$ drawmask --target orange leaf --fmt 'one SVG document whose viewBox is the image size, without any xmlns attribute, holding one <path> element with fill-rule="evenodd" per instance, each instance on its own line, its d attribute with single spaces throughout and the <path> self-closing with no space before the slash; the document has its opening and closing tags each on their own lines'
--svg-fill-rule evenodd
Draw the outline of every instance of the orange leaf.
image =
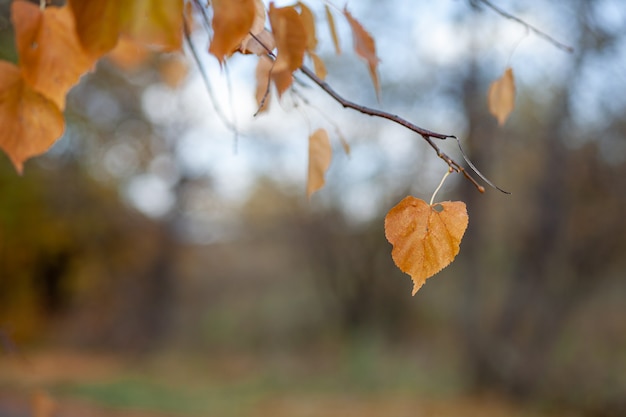
<svg viewBox="0 0 626 417">
<path fill-rule="evenodd" d="M 353 34 L 354 44 L 354 49 L 356 53 L 367 61 L 370 75 L 374 85 L 377 97 L 380 97 L 380 86 L 378 78 L 377 69 L 378 62 L 380 61 L 377 56 L 375 42 L 371 35 L 367 32 L 357 20 L 353 18 L 346 8 L 344 9 L 344 13 L 350 25 Z"/>
<path fill-rule="evenodd" d="M 307 43 L 307 35 L 301 17 L 294 7 L 289 7 L 275 8 L 272 2 L 270 3 L 269 18 L 276 42 L 278 51 L 276 61 L 272 73 L 272 77 L 277 88 L 279 96 L 292 84 L 292 73 L 299 68 L 302 64 Z"/>
<path fill-rule="evenodd" d="M 322 188 L 325 183 L 324 177 L 327 170 L 330 165 L 332 154 L 332 150 L 327 132 L 323 129 L 317 129 L 309 138 L 309 161 L 307 187 L 307 196 L 310 198 L 312 194 Z"/>
<path fill-rule="evenodd" d="M 221 63 L 237 49 L 251 29 L 255 21 L 256 9 L 254 0 L 213 0 L 212 5 L 214 13 L 212 23 L 214 34 L 209 50 Z"/>
<path fill-rule="evenodd" d="M 84 49 L 93 56 L 97 57 L 101 56 L 114 48 L 117 42 L 121 29 L 120 9 L 122 0 L 68 0 L 68 3 L 75 17 L 76 27 L 77 34 Z"/>
<path fill-rule="evenodd" d="M 488 102 L 489 112 L 497 118 L 499 125 L 503 125 L 514 108 L 515 102 L 515 88 L 514 77 L 512 69 L 509 66 L 501 77 L 490 85 L 488 92 Z"/>
<path fill-rule="evenodd" d="M 327 4 L 325 7 L 326 16 L 329 27 L 335 50 L 338 55 L 341 54 L 341 49 L 336 28 L 334 18 Z"/>
<path fill-rule="evenodd" d="M 269 106 L 270 96 L 269 83 L 270 85 L 270 75 L 274 62 L 266 56 L 260 56 L 259 59 L 256 70 L 256 98 L 258 109 L 257 114 L 268 110 Z"/>
<path fill-rule="evenodd" d="M 468 217 L 465 204 L 461 202 L 444 202 L 435 204 L 431 206 L 423 200 L 410 196 L 405 198 L 389 211 L 385 219 L 385 232 L 387 240 L 393 245 L 392 257 L 396 265 L 404 272 L 410 275 L 414 283 L 413 296 L 424 283 L 426 279 L 432 276 L 451 263 L 459 251 L 460 243 L 468 224 Z"/>
<path fill-rule="evenodd" d="M 54 101 L 60 109 L 64 109 L 65 103 L 65 97 L 70 88 L 78 82 L 80 77 L 93 66 L 95 61 L 86 54 L 80 44 L 75 32 L 73 16 L 67 6 L 60 8 L 51 6 L 42 11 L 38 6 L 21 0 L 12 3 L 12 18 L 15 26 L 16 40 L 20 64 L 25 80 L 37 91 Z"/>
<path fill-rule="evenodd" d="M 62 135 L 64 128 L 63 115 L 55 104 L 35 91 L 24 81 L 18 67 L 6 62 L 0 61 L 0 124 L 2 128 L 0 132 L 0 146 L 7 154 L 19 173 L 23 171 L 23 162 L 30 157 L 43 153 Z"/>
</svg>

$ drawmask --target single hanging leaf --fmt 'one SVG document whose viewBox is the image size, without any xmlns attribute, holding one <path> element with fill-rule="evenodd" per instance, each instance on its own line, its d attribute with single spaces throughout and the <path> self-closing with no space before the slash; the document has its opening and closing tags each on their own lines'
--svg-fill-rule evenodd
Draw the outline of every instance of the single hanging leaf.
<svg viewBox="0 0 626 417">
<path fill-rule="evenodd" d="M 349 13 L 347 9 L 344 9 L 344 14 L 350 25 L 352 31 L 354 42 L 354 49 L 356 53 L 367 61 L 370 75 L 374 85 L 377 97 L 380 99 L 380 86 L 377 71 L 377 66 L 380 60 L 377 56 L 375 42 L 371 35 L 367 32 L 357 20 Z"/>
<path fill-rule="evenodd" d="M 70 88 L 77 83 L 82 75 L 93 67 L 95 60 L 87 55 L 83 49 L 76 35 L 74 24 L 74 18 L 68 6 L 60 7 L 49 6 L 43 12 L 37 5 L 21 0 L 12 3 L 12 18 L 15 28 L 15 33 L 20 65 L 24 78 L 34 89 L 50 99 L 62 110 L 65 106 L 65 97 Z"/>
<path fill-rule="evenodd" d="M 212 26 L 214 33 L 212 41 L 209 48 L 209 52 L 215 56 L 222 64 L 226 56 L 228 57 L 237 50 L 252 28 L 256 14 L 255 0 L 212 0 L 213 14 Z"/>
<path fill-rule="evenodd" d="M 64 128 L 64 122 L 62 113 L 54 103 L 32 89 L 24 80 L 18 67 L 0 60 L 0 127 L 0 147 L 8 156 L 20 174 L 23 170 L 23 164 L 26 159 L 43 153 L 62 135 Z"/>
<path fill-rule="evenodd" d="M 317 129 L 309 138 L 309 161 L 307 187 L 307 196 L 310 198 L 312 194 L 322 188 L 325 183 L 325 174 L 330 164 L 332 156 L 332 151 L 329 138 L 325 129 Z"/>
<path fill-rule="evenodd" d="M 341 49 L 337 32 L 333 15 L 332 14 L 328 5 L 325 5 L 325 11 L 328 24 L 332 39 L 335 49 L 337 55 L 341 54 Z"/>
<path fill-rule="evenodd" d="M 292 73 L 299 68 L 302 64 L 307 43 L 307 37 L 302 20 L 295 7 L 286 7 L 278 8 L 274 7 L 273 3 L 270 3 L 269 18 L 276 42 L 277 48 L 277 58 L 272 73 L 272 78 L 277 88 L 279 96 L 287 90 L 292 82 Z"/>
<path fill-rule="evenodd" d="M 389 211 L 385 219 L 385 233 L 387 240 L 393 245 L 392 257 L 398 268 L 411 276 L 414 284 L 413 295 L 417 292 L 427 279 L 451 263 L 459 251 L 460 243 L 468 224 L 468 217 L 465 204 L 459 201 L 455 202 L 444 202 L 431 205 L 422 200 L 410 196 L 405 198 Z"/>
<path fill-rule="evenodd" d="M 491 84 L 488 91 L 488 104 L 489 110 L 497 119 L 499 125 L 503 125 L 514 108 L 515 102 L 515 87 L 513 71 L 510 67 L 507 68 L 502 76 Z"/>
</svg>

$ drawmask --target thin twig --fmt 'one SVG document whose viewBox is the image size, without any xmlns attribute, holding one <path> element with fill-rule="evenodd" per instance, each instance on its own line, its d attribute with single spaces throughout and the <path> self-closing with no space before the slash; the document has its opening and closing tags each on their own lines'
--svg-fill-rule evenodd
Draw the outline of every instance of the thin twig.
<svg viewBox="0 0 626 417">
<path fill-rule="evenodd" d="M 489 0 L 478 0 L 497 13 L 506 18 L 514 21 L 524 26 L 533 32 L 538 36 L 542 38 L 552 44 L 556 47 L 569 53 L 574 53 L 574 48 L 558 41 L 546 33 L 535 27 L 523 20 L 507 12 L 495 5 Z"/>
<path fill-rule="evenodd" d="M 201 61 L 198 53 L 192 41 L 189 27 L 186 21 L 183 20 L 184 36 L 201 75 L 211 102 L 219 118 L 228 129 L 238 134 L 237 128 L 233 125 L 222 111 L 214 94 L 206 70 Z"/>
</svg>

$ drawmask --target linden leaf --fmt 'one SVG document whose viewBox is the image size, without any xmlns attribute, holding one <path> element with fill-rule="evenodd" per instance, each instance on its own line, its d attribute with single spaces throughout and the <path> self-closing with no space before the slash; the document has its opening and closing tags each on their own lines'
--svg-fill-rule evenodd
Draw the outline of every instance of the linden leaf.
<svg viewBox="0 0 626 417">
<path fill-rule="evenodd" d="M 300 15 L 293 6 L 287 7 L 277 8 L 270 2 L 269 18 L 276 42 L 278 52 L 277 57 L 272 73 L 272 78 L 277 88 L 279 96 L 292 84 L 292 73 L 299 68 L 302 64 L 307 43 L 307 35 Z"/>
<path fill-rule="evenodd" d="M 271 72 L 274 62 L 266 56 L 260 56 L 259 59 L 256 70 L 256 100 L 258 108 L 257 114 L 268 110 L 269 106 L 270 90 L 269 88 Z"/>
<path fill-rule="evenodd" d="M 465 204 L 459 201 L 455 202 L 444 202 L 431 205 L 422 200 L 410 196 L 405 198 L 389 211 L 385 219 L 385 233 L 387 240 L 393 245 L 392 257 L 396 265 L 404 272 L 410 275 L 414 283 L 413 296 L 427 279 L 451 263 L 459 251 L 460 243 L 468 224 L 468 217 Z"/>
<path fill-rule="evenodd" d="M 344 9 L 344 14 L 350 25 L 352 31 L 354 42 L 354 49 L 356 53 L 367 61 L 371 79 L 372 79 L 375 89 L 377 97 L 380 98 L 380 86 L 378 78 L 377 69 L 378 62 L 380 61 L 376 53 L 376 48 L 374 39 L 372 37 L 355 18 L 354 19 L 347 9 Z"/>
<path fill-rule="evenodd" d="M 256 8 L 254 0 L 213 0 L 212 5 L 214 13 L 212 23 L 214 34 L 213 38 L 208 51 L 215 56 L 221 64 L 227 57 L 237 50 L 255 22 Z"/>
<path fill-rule="evenodd" d="M 89 57 L 82 48 L 75 32 L 73 16 L 67 5 L 60 8 L 51 6 L 42 11 L 37 5 L 21 0 L 12 3 L 12 19 L 15 27 L 16 39 L 20 65 L 25 80 L 37 91 L 54 101 L 61 110 L 65 108 L 65 97 L 70 88 L 78 82 L 80 77 L 87 71 L 93 67 L 95 60 Z"/>
<path fill-rule="evenodd" d="M 51 101 L 32 89 L 24 80 L 19 68 L 12 64 L 0 60 L 0 127 L 0 147 L 8 156 L 20 174 L 23 170 L 23 162 L 30 157 L 43 153 L 62 135 L 64 128 L 63 115 L 56 105 Z"/>
<path fill-rule="evenodd" d="M 332 155 L 332 151 L 329 138 L 325 129 L 317 129 L 309 138 L 309 161 L 307 187 L 307 196 L 310 198 L 312 194 L 322 188 L 325 183 L 325 174 L 330 164 Z"/>
<path fill-rule="evenodd" d="M 336 51 L 337 55 L 341 54 L 341 49 L 336 28 L 334 18 L 332 14 L 328 5 L 325 5 L 325 10 L 326 16 L 334 46 Z"/>
<path fill-rule="evenodd" d="M 507 68 L 502 76 L 491 84 L 488 91 L 488 104 L 489 110 L 497 119 L 499 125 L 503 125 L 514 108 L 515 102 L 515 87 L 513 71 L 510 67 Z"/>
</svg>

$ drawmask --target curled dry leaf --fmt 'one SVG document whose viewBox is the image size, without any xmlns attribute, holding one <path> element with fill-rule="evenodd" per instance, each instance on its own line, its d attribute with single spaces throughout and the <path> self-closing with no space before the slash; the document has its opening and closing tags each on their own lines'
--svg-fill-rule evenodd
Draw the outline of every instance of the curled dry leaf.
<svg viewBox="0 0 626 417">
<path fill-rule="evenodd" d="M 451 263 L 459 251 L 460 243 L 468 224 L 468 217 L 465 204 L 461 202 L 444 202 L 431 205 L 422 200 L 410 196 L 405 198 L 389 211 L 385 219 L 385 232 L 387 240 L 393 245 L 392 258 L 399 269 L 410 275 L 414 283 L 413 296 L 424 283 L 426 279 L 432 276 Z"/>
<path fill-rule="evenodd" d="M 62 134 L 64 129 L 63 115 L 55 103 L 33 90 L 24 80 L 18 67 L 0 60 L 0 125 L 2 129 L 0 136 L 0 148 L 4 150 L 20 174 L 23 169 L 23 162 L 30 157 L 44 153 Z"/>
<path fill-rule="evenodd" d="M 327 70 L 325 65 L 323 61 L 317 54 L 313 52 L 309 52 L 309 55 L 313 63 L 314 69 L 315 74 L 321 79 L 324 80 L 327 74 Z"/>
<path fill-rule="evenodd" d="M 515 87 L 513 71 L 510 67 L 507 68 L 502 76 L 491 84 L 488 91 L 488 102 L 489 112 L 497 118 L 499 125 L 503 125 L 514 108 L 515 102 Z"/>
<path fill-rule="evenodd" d="M 309 160 L 307 186 L 307 196 L 310 198 L 312 194 L 322 188 L 325 183 L 325 174 L 330 164 L 332 156 L 332 151 L 328 134 L 325 129 L 317 129 L 309 138 Z"/>
<path fill-rule="evenodd" d="M 371 79 L 372 79 L 375 89 L 377 97 L 380 98 L 380 84 L 378 79 L 377 68 L 378 62 L 380 61 L 376 53 L 376 48 L 374 39 L 372 37 L 355 18 L 351 15 L 347 9 L 344 9 L 344 14 L 348 21 L 352 31 L 354 42 L 354 49 L 356 53 L 367 61 Z"/>
<path fill-rule="evenodd" d="M 60 7 L 47 7 L 43 12 L 37 5 L 21 0 L 12 3 L 12 15 L 20 64 L 24 78 L 34 89 L 50 99 L 62 110 L 65 106 L 65 97 L 70 88 L 77 83 L 82 75 L 94 66 L 95 59 L 89 57 L 82 47 L 75 31 L 74 18 L 68 6 Z"/>
<path fill-rule="evenodd" d="M 255 21 L 256 13 L 256 9 L 255 0 L 212 0 L 213 14 L 212 26 L 214 32 L 212 41 L 209 48 L 209 52 L 215 56 L 221 63 L 229 56 L 239 48 L 242 42 L 250 31 Z"/>
<path fill-rule="evenodd" d="M 279 96 L 288 89 L 292 82 L 292 73 L 302 65 L 307 43 L 307 36 L 301 16 L 293 6 L 277 8 L 270 2 L 269 18 L 274 35 L 277 47 L 277 58 L 272 73 L 272 78 L 276 86 Z"/>
<path fill-rule="evenodd" d="M 274 62 L 266 56 L 260 56 L 256 69 L 256 90 L 257 114 L 268 110 L 270 99 L 270 75 Z"/>
</svg>

